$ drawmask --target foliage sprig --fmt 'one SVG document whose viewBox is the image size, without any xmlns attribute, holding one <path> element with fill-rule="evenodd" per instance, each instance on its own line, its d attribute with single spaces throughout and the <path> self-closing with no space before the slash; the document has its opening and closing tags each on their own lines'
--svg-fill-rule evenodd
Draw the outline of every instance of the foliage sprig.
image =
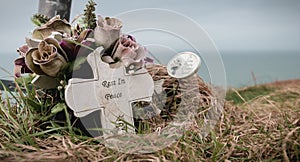
<svg viewBox="0 0 300 162">
<path fill-rule="evenodd" d="M 96 16 L 94 12 L 95 12 L 95 6 L 97 5 L 93 0 L 89 0 L 88 4 L 86 4 L 84 11 L 84 16 L 83 20 L 85 25 L 86 23 L 86 28 L 90 29 L 94 29 L 96 26 Z"/>
<path fill-rule="evenodd" d="M 34 14 L 31 19 L 31 20 L 36 26 L 40 26 L 48 22 L 50 19 L 48 16 L 41 14 Z"/>
</svg>

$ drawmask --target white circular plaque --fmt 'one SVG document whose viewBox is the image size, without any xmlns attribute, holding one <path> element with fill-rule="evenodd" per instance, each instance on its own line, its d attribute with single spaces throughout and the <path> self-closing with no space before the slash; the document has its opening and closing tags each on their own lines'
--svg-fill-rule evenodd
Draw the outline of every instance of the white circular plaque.
<svg viewBox="0 0 300 162">
<path fill-rule="evenodd" d="M 201 60 L 199 56 L 196 54 L 192 52 L 184 52 L 176 54 L 168 63 L 167 66 L 167 71 L 169 75 L 175 78 L 186 78 L 191 76 L 197 72 L 201 64 Z"/>
</svg>

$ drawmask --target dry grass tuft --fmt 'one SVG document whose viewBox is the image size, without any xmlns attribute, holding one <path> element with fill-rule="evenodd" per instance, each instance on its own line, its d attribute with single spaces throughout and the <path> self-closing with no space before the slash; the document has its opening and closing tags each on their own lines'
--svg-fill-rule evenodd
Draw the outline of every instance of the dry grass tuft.
<svg viewBox="0 0 300 162">
<path fill-rule="evenodd" d="M 0 145 L 0 159 L 3 161 L 300 161 L 300 81 L 291 81 L 293 82 L 276 83 L 264 86 L 271 90 L 261 95 L 254 96 L 242 103 L 234 104 L 230 101 L 226 102 L 223 115 L 215 127 L 206 138 L 202 138 L 197 125 L 193 125 L 182 137 L 179 141 L 168 147 L 155 153 L 145 154 L 124 154 L 104 147 L 98 140 L 67 133 L 58 133 L 47 136 L 35 137 L 31 137 L 35 145 L 19 144 L 12 142 L 0 131 L 1 144 Z M 240 93 L 242 97 L 244 92 L 253 91 L 253 87 L 241 89 L 229 93 Z M 0 126 L 5 128 L 5 125 Z"/>
</svg>

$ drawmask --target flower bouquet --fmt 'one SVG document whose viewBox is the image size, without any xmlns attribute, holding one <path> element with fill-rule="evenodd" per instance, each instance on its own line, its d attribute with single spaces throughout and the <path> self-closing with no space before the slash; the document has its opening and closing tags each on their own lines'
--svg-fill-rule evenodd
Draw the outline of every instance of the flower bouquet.
<svg viewBox="0 0 300 162">
<path fill-rule="evenodd" d="M 46 89 L 56 88 L 60 81 L 67 81 L 71 78 L 74 71 L 79 70 L 86 60 L 87 55 L 93 51 L 98 47 L 103 47 L 102 60 L 107 63 L 112 67 L 120 66 L 120 63 L 127 67 L 131 64 L 137 65 L 134 68 L 141 68 L 145 63 L 145 57 L 146 49 L 142 46 L 138 44 L 133 36 L 121 33 L 122 22 L 115 18 L 113 18 L 98 16 L 97 20 L 93 12 L 95 5 L 91 0 L 82 19 L 78 20 L 78 23 L 73 27 L 65 20 L 60 19 L 60 16 L 56 16 L 50 19 L 42 15 L 34 15 L 33 20 L 39 26 L 33 30 L 31 38 L 26 38 L 26 43 L 17 50 L 21 56 L 15 60 L 15 68 L 14 72 L 16 77 L 20 77 L 22 73 L 33 73 L 37 75 L 36 77 L 45 77 L 45 84 L 40 86 Z M 56 83 L 56 86 L 49 86 L 49 82 Z"/>
<path fill-rule="evenodd" d="M 125 67 L 127 74 L 133 74 L 140 69 L 145 68 L 151 76 L 156 86 L 159 90 L 153 97 L 153 105 L 146 102 L 138 101 L 132 103 L 133 113 L 135 117 L 134 123 L 135 127 L 144 128 L 150 128 L 150 132 L 157 130 L 157 128 L 165 126 L 167 122 L 171 121 L 179 110 L 177 108 L 180 103 L 186 104 L 189 108 L 195 109 L 190 102 L 185 102 L 184 94 L 191 88 L 189 85 L 197 85 L 196 94 L 188 97 L 192 98 L 196 98 L 200 105 L 201 109 L 211 107 L 211 92 L 208 86 L 204 83 L 200 77 L 194 76 L 179 83 L 179 80 L 168 75 L 166 67 L 162 65 L 154 64 L 152 59 L 148 57 L 146 48 L 139 44 L 133 36 L 121 33 L 122 23 L 119 19 L 107 17 L 97 16 L 94 14 L 96 4 L 90 0 L 84 11 L 84 15 L 78 18 L 72 23 L 62 19 L 58 16 L 51 18 L 38 14 L 33 16 L 32 20 L 37 26 L 33 31 L 31 37 L 26 38 L 26 44 L 22 46 L 17 50 L 20 55 L 15 61 L 14 73 L 16 78 L 25 78 L 20 74 L 30 73 L 28 83 L 34 90 L 35 99 L 28 99 L 29 105 L 42 112 L 43 111 L 42 115 L 47 116 L 47 119 L 65 121 L 69 122 L 83 130 L 82 125 L 78 119 L 73 115 L 73 111 L 66 105 L 65 96 L 65 89 L 71 78 L 93 78 L 94 74 L 87 59 L 91 54 L 97 52 L 97 49 L 101 48 L 100 59 L 111 68 Z M 43 101 L 44 105 L 39 107 L 36 103 Z M 148 126 L 142 126 L 141 123 L 144 124 L 147 119 Z M 151 115 L 154 111 L 156 115 Z M 148 117 L 144 117 L 145 113 Z"/>
</svg>

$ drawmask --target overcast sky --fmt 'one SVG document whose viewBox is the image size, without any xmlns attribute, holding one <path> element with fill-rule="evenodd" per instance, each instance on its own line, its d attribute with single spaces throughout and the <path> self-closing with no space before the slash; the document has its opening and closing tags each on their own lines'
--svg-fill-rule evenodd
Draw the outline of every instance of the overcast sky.
<svg viewBox="0 0 300 162">
<path fill-rule="evenodd" d="M 227 51 L 234 50 L 238 51 L 245 50 L 300 50 L 300 0 L 247 0 L 217 0 L 213 1 L 197 0 L 181 1 L 177 0 L 153 0 L 149 1 L 133 0 L 128 1 L 104 0 L 95 0 L 97 4 L 97 13 L 107 16 L 113 16 L 129 10 L 145 8 L 160 8 L 172 10 L 181 13 L 194 20 L 206 30 L 220 51 Z M 8 1 L 1 1 L 0 10 L 0 14 L 1 28 L 0 33 L 2 37 L 0 41 L 0 54 L 10 54 L 14 52 L 16 48 L 24 43 L 24 37 L 29 35 L 33 28 L 30 18 L 33 14 L 37 12 L 38 4 L 38 0 L 10 0 Z M 73 0 L 71 18 L 81 13 L 87 0 Z"/>
</svg>

